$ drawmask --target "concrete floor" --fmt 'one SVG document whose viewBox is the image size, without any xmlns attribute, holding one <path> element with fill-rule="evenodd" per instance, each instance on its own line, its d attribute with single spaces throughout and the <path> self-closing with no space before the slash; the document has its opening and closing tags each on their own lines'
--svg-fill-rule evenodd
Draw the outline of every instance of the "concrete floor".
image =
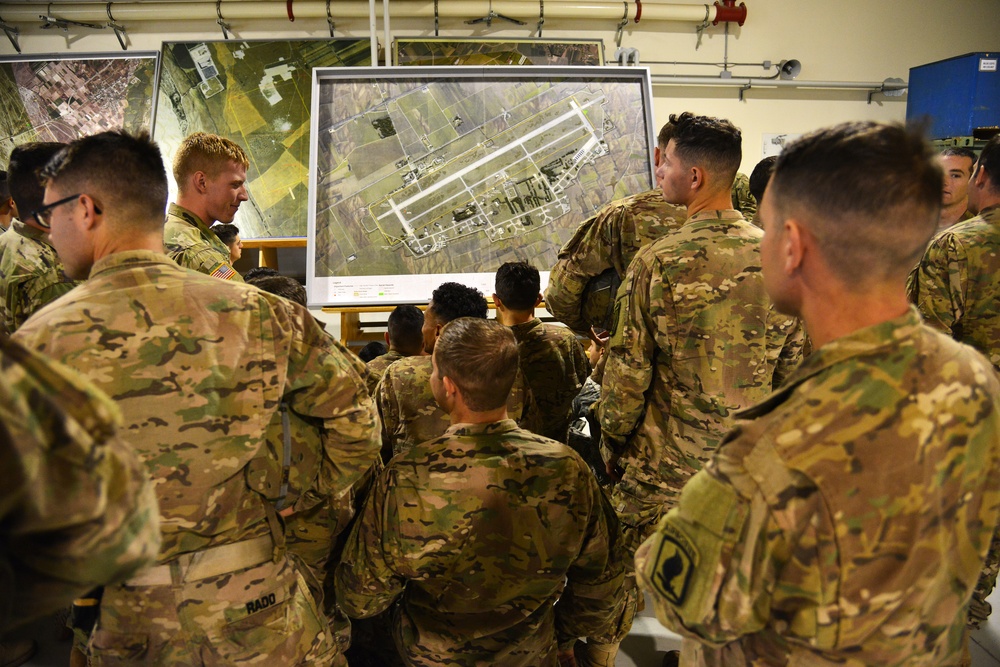
<svg viewBox="0 0 1000 667">
<path fill-rule="evenodd" d="M 662 627 L 652 614 L 651 605 L 647 604 L 646 610 L 635 620 L 632 633 L 622 644 L 616 667 L 660 667 L 663 653 L 669 650 L 679 649 L 681 640 L 678 636 Z M 25 664 L 29 667 L 66 667 L 68 663 L 69 642 L 56 640 L 58 627 L 55 619 L 44 619 L 25 628 L 25 635 L 35 638 L 39 645 L 39 651 L 33 659 Z M 986 627 L 974 634 L 971 649 L 974 667 L 1000 667 L 1000 587 L 990 596 L 990 601 L 996 611 L 989 620 Z"/>
</svg>

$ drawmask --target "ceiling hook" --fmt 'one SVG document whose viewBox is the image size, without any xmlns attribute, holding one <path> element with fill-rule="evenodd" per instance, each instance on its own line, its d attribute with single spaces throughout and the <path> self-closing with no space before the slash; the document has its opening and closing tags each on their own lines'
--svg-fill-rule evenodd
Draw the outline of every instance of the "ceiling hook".
<svg viewBox="0 0 1000 667">
<path fill-rule="evenodd" d="M 116 22 L 112 14 L 112 2 L 108 2 L 106 8 L 109 21 L 107 26 L 113 29 L 121 47 L 123 50 L 127 50 L 127 35 L 126 28 L 122 25 Z"/>
<path fill-rule="evenodd" d="M 21 49 L 18 42 L 19 28 L 8 24 L 0 17 L 0 27 L 4 32 L 17 53 L 21 54 Z"/>
<path fill-rule="evenodd" d="M 225 41 L 229 39 L 229 31 L 231 30 L 231 26 L 225 21 L 221 12 L 221 8 L 222 0 L 217 0 L 216 5 L 217 15 L 218 17 L 217 24 L 221 27 Z"/>
<path fill-rule="evenodd" d="M 617 28 L 616 39 L 616 44 L 619 48 L 622 42 L 623 32 L 624 28 L 628 25 L 628 1 L 623 2 L 624 8 L 624 12 L 623 17 Z"/>
<path fill-rule="evenodd" d="M 702 23 L 696 27 L 697 40 L 696 43 L 696 51 L 701 45 L 703 34 L 710 24 L 709 20 L 710 12 L 710 6 L 706 4 L 705 7 L 705 16 Z"/>
</svg>

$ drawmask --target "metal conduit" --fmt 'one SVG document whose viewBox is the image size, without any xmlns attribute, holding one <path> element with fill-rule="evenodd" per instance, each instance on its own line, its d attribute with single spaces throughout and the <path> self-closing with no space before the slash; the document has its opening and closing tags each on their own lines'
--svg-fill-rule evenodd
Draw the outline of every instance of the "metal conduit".
<svg viewBox="0 0 1000 667">
<path fill-rule="evenodd" d="M 908 86 L 906 82 L 880 81 L 876 82 L 854 81 L 817 81 L 785 80 L 761 78 L 727 78 L 704 76 L 678 76 L 659 74 L 651 74 L 651 80 L 654 85 L 698 85 L 724 87 L 764 88 L 769 87 L 868 90 L 876 89 L 882 92 L 888 92 L 906 90 Z"/>
<path fill-rule="evenodd" d="M 0 16 L 7 23 L 36 22 L 43 13 L 78 22 L 105 22 L 110 12 L 119 23 L 172 20 L 208 20 L 214 22 L 218 19 L 216 2 L 187 0 L 175 2 L 143 2 L 129 1 L 91 2 L 87 1 L 50 3 L 0 2 Z M 647 0 L 641 3 L 613 0 L 578 2 L 562 0 L 546 0 L 544 7 L 545 19 L 558 18 L 614 20 L 635 20 L 637 12 L 641 10 L 641 21 L 667 21 L 690 22 L 739 21 L 738 17 L 732 16 L 734 9 L 710 4 L 662 4 Z M 495 13 L 527 21 L 538 20 L 541 5 L 538 0 L 465 0 L 461 2 L 439 2 L 438 17 L 448 19 L 463 19 Z M 259 0 L 224 0 L 218 10 L 226 20 L 288 20 L 287 2 Z M 435 15 L 434 3 L 426 0 L 392 0 L 392 15 L 396 18 L 420 18 L 433 19 Z M 331 6 L 336 19 L 370 18 L 370 3 L 362 0 L 339 0 Z M 295 18 L 327 18 L 325 0 L 293 0 Z"/>
</svg>

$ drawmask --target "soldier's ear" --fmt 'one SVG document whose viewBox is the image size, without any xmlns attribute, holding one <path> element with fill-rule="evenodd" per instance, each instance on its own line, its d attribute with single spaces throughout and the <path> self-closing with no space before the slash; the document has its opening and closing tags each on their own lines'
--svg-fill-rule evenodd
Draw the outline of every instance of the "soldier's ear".
<svg viewBox="0 0 1000 667">
<path fill-rule="evenodd" d="M 447 376 L 443 376 L 441 380 L 442 380 L 442 384 L 448 397 L 453 397 L 459 392 L 457 385 L 453 382 L 451 378 Z"/>
<path fill-rule="evenodd" d="M 705 180 L 706 175 L 704 170 L 700 167 L 696 166 L 692 166 L 689 171 L 690 177 L 690 189 L 694 191 L 704 187 L 706 181 Z"/>
<path fill-rule="evenodd" d="M 539 293 L 536 299 L 534 306 L 535 307 L 537 308 L 542 302 L 543 301 L 543 297 L 541 293 Z"/>
<path fill-rule="evenodd" d="M 809 232 L 796 219 L 789 219 L 784 222 L 781 251 L 783 259 L 783 267 L 786 275 L 791 275 L 797 272 L 801 267 L 805 252 L 805 248 L 811 239 Z"/>
<path fill-rule="evenodd" d="M 191 181 L 197 193 L 204 194 L 207 190 L 207 175 L 202 171 L 196 171 L 191 177 Z"/>
</svg>

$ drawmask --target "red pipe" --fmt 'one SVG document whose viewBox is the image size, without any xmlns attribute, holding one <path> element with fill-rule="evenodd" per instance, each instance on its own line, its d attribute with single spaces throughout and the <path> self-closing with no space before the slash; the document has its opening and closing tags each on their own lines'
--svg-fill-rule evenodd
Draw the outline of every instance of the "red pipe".
<svg viewBox="0 0 1000 667">
<path fill-rule="evenodd" d="M 719 22 L 737 22 L 739 26 L 743 26 L 747 16 L 747 9 L 745 3 L 741 2 L 737 7 L 735 0 L 722 0 L 721 5 L 718 0 L 713 4 L 717 9 L 716 17 L 712 24 L 717 26 Z"/>
</svg>

